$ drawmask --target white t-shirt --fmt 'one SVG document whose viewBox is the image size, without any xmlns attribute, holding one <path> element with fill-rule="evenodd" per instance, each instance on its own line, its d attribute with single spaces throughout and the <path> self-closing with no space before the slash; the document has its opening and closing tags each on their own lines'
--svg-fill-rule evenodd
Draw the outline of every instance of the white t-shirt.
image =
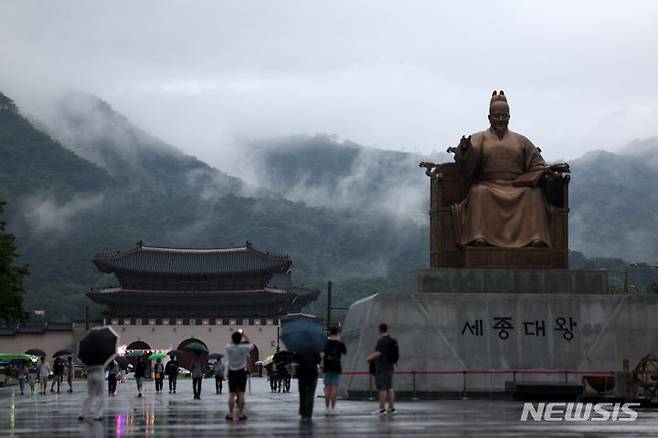
<svg viewBox="0 0 658 438">
<path fill-rule="evenodd" d="M 39 376 L 42 377 L 48 377 L 49 375 L 50 370 L 48 362 L 41 362 L 39 366 Z"/>
<path fill-rule="evenodd" d="M 232 343 L 227 345 L 226 349 L 228 358 L 228 367 L 229 371 L 234 370 L 242 370 L 247 368 L 247 361 L 250 353 L 254 348 L 253 344 L 236 344 Z"/>
</svg>

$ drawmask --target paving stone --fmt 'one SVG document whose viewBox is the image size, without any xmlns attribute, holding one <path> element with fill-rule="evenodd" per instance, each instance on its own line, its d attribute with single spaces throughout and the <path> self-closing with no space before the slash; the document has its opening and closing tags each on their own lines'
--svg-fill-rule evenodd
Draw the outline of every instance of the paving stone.
<svg viewBox="0 0 658 438">
<path fill-rule="evenodd" d="M 324 399 L 316 398 L 315 415 L 311 423 L 302 423 L 297 416 L 298 397 L 294 390 L 288 394 L 271 393 L 264 378 L 253 378 L 251 382 L 251 394 L 247 395 L 248 422 L 225 422 L 227 394 L 214 395 L 214 380 L 204 380 L 202 400 L 192 400 L 191 380 L 179 380 L 178 394 L 154 393 L 154 382 L 146 382 L 144 396 L 137 399 L 134 380 L 118 386 L 118 395 L 114 397 L 106 396 L 106 406 L 103 420 L 78 422 L 77 417 L 80 406 L 86 395 L 85 380 L 75 382 L 73 393 L 19 396 L 16 386 L 0 388 L 0 436 L 37 437 L 213 437 L 217 436 L 270 437 L 320 436 L 335 437 L 433 437 L 437 436 L 472 437 L 501 437 L 518 436 L 559 437 L 654 436 L 658 426 L 658 412 L 648 410 L 640 411 L 638 421 L 631 423 L 520 423 L 522 403 L 517 401 L 468 400 L 413 401 L 399 403 L 397 416 L 375 416 L 370 413 L 377 407 L 374 401 L 338 401 L 338 417 L 324 417 Z M 318 394 L 322 392 L 321 381 L 318 385 Z"/>
</svg>

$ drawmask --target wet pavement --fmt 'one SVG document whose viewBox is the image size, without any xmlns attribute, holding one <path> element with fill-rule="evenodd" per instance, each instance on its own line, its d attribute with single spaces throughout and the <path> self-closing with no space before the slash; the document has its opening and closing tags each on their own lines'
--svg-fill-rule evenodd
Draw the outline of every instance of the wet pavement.
<svg viewBox="0 0 658 438">
<path fill-rule="evenodd" d="M 311 423 L 302 423 L 297 416 L 298 396 L 294 391 L 288 394 L 270 393 L 266 379 L 251 379 L 251 394 L 247 396 L 248 422 L 225 422 L 227 395 L 214 394 L 214 379 L 203 380 L 202 400 L 192 400 L 191 380 L 179 380 L 178 394 L 155 393 L 153 382 L 145 382 L 145 396 L 137 399 L 134 381 L 120 384 L 117 397 L 107 396 L 103 420 L 78 422 L 77 417 L 80 406 L 86 395 L 86 381 L 76 381 L 73 393 L 19 396 L 17 387 L 0 388 L 0 436 L 95 437 L 195 437 L 234 436 L 238 437 L 285 436 L 383 436 L 528 437 L 593 437 L 616 436 L 621 437 L 658 436 L 658 410 L 640 410 L 636 422 L 575 423 L 519 422 L 523 403 L 514 401 L 472 400 L 411 401 L 398 403 L 398 415 L 380 417 L 371 413 L 377 406 L 373 401 L 338 401 L 337 417 L 324 417 L 324 399 L 316 398 L 315 415 Z M 318 391 L 323 391 L 319 382 Z"/>
</svg>

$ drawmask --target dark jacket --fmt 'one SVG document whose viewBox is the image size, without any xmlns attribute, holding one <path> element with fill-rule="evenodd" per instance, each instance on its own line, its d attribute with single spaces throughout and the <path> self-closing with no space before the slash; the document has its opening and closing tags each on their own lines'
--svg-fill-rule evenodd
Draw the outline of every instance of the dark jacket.
<svg viewBox="0 0 658 438">
<path fill-rule="evenodd" d="M 143 378 L 145 377 L 146 371 L 147 368 L 145 363 L 141 362 L 139 362 L 136 366 L 134 374 L 136 378 L 140 377 Z"/>
<path fill-rule="evenodd" d="M 177 376 L 178 372 L 178 365 L 176 361 L 172 360 L 171 360 L 166 364 L 165 369 L 165 374 L 170 377 L 175 376 Z"/>
<path fill-rule="evenodd" d="M 321 357 L 319 353 L 307 353 L 303 354 L 295 353 L 293 357 L 294 361 L 298 363 L 297 370 L 297 377 L 304 379 L 304 378 L 308 379 L 317 378 L 318 376 L 318 366 L 321 361 Z"/>
</svg>

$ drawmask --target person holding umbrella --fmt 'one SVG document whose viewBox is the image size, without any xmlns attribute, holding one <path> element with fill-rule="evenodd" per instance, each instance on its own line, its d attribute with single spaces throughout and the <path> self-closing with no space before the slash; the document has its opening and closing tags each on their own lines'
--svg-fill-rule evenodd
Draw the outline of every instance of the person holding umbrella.
<svg viewBox="0 0 658 438">
<path fill-rule="evenodd" d="M 317 352 L 308 352 L 294 353 L 294 361 L 298 363 L 297 372 L 299 396 L 299 413 L 303 421 L 310 421 L 312 416 L 314 403 L 315 393 L 318 377 L 318 366 L 321 361 L 321 355 Z"/>
<path fill-rule="evenodd" d="M 196 355 L 193 362 L 191 366 L 191 375 L 193 383 L 193 387 L 194 399 L 201 399 L 201 391 L 203 375 L 203 364 L 200 355 Z"/>
<path fill-rule="evenodd" d="M 158 357 L 154 366 L 154 371 L 155 385 L 156 393 L 160 393 L 163 389 L 164 373 L 164 364 L 162 364 L 162 358 Z"/>
<path fill-rule="evenodd" d="M 113 358 L 116 354 L 117 343 L 119 338 L 115 331 L 109 327 L 103 327 L 90 330 L 84 338 L 79 342 L 78 356 L 87 368 L 87 381 L 88 395 L 84 402 L 78 418 L 81 422 L 85 417 L 90 416 L 97 421 L 101 420 L 104 404 L 104 370 L 106 366 Z"/>
<path fill-rule="evenodd" d="M 200 399 L 201 391 L 201 386 L 204 373 L 205 363 L 205 358 L 208 354 L 208 350 L 204 343 L 196 341 L 188 343 L 180 349 L 184 352 L 189 352 L 194 354 L 192 363 L 190 367 L 191 375 L 193 382 L 194 399 Z"/>
<path fill-rule="evenodd" d="M 294 352 L 293 360 L 298 363 L 297 373 L 300 398 L 299 414 L 301 415 L 303 421 L 310 421 L 312 416 L 315 393 L 318 376 L 318 366 L 321 360 L 320 353 L 324 348 L 327 343 L 327 338 L 318 324 L 304 320 L 300 320 L 287 323 L 283 326 L 281 337 L 288 350 Z"/>
<path fill-rule="evenodd" d="M 169 393 L 176 393 L 176 383 L 178 372 L 178 364 L 176 360 L 176 356 L 172 354 L 168 362 L 165 367 L 165 372 L 168 378 Z"/>
<path fill-rule="evenodd" d="M 245 404 L 245 393 L 247 377 L 247 362 L 250 354 L 254 347 L 249 338 L 241 329 L 232 333 L 232 343 L 227 345 L 226 349 L 228 360 L 229 395 L 228 399 L 229 411 L 225 418 L 231 422 L 234 418 L 235 401 L 237 397 L 239 408 L 239 415 L 238 419 L 244 422 L 247 418 L 244 412 Z"/>
</svg>

